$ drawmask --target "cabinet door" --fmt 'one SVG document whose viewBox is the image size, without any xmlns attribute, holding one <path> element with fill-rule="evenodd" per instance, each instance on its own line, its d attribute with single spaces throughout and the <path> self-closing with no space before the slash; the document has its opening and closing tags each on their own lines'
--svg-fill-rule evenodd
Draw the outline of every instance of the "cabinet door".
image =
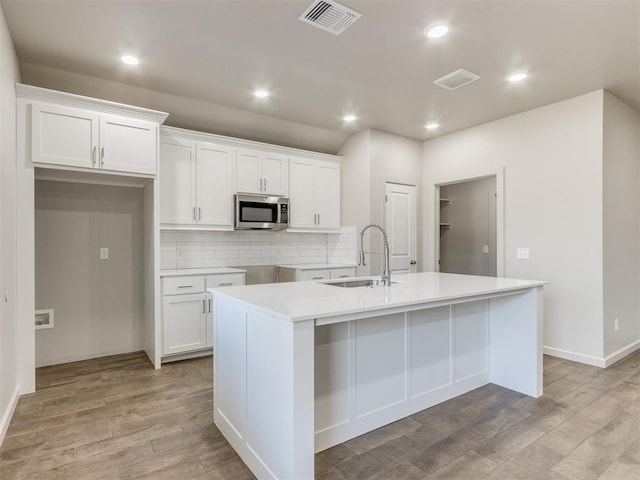
<svg viewBox="0 0 640 480">
<path fill-rule="evenodd" d="M 229 147 L 208 143 L 198 142 L 197 147 L 196 189 L 197 207 L 197 221 L 198 225 L 233 228 L 233 192 L 235 161 L 235 150 Z"/>
<path fill-rule="evenodd" d="M 317 228 L 317 218 L 315 206 L 315 181 L 314 162 L 310 160 L 292 158 L 290 161 L 290 191 L 289 226 L 292 228 Z"/>
<path fill-rule="evenodd" d="M 207 348 L 206 329 L 207 300 L 205 294 L 194 294 L 192 295 L 176 295 L 163 297 L 163 310 L 162 314 L 163 326 L 163 354 L 167 355 Z"/>
<path fill-rule="evenodd" d="M 53 105 L 33 103 L 31 107 L 31 161 L 39 163 L 91 168 L 96 164 L 98 151 L 99 119 L 98 115 L 85 110 Z"/>
<path fill-rule="evenodd" d="M 206 300 L 206 346 L 208 347 L 213 347 L 213 295 L 209 294 L 205 294 Z"/>
<path fill-rule="evenodd" d="M 316 209 L 318 216 L 318 224 L 321 229 L 338 229 L 340 226 L 340 165 L 329 162 L 317 162 L 315 175 L 316 185 L 315 191 L 317 204 Z"/>
<path fill-rule="evenodd" d="M 151 122 L 109 115 L 100 115 L 100 164 L 102 169 L 155 175 L 157 170 L 156 136 L 158 129 L 157 125 Z"/>
<path fill-rule="evenodd" d="M 160 223 L 169 225 L 186 224 L 192 224 L 196 223 L 195 216 L 196 195 L 195 190 L 195 142 L 163 137 L 160 146 L 160 170 L 159 174 L 160 196 Z"/>
<path fill-rule="evenodd" d="M 287 165 L 287 158 L 282 155 L 274 154 L 264 153 L 262 159 L 262 169 L 263 191 L 265 194 L 286 196 L 288 183 L 287 178 L 287 174 L 288 170 Z"/>
<path fill-rule="evenodd" d="M 236 182 L 237 192 L 250 193 L 262 193 L 261 168 L 262 156 L 261 152 L 249 150 L 238 150 L 237 155 Z"/>
</svg>

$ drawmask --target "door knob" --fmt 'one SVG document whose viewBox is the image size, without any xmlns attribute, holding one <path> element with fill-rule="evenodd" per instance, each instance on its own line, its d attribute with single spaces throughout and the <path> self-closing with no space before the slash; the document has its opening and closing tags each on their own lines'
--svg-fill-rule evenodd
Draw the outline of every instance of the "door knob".
<svg viewBox="0 0 640 480">
<path fill-rule="evenodd" d="M 417 264 L 417 261 L 416 260 L 412 260 L 411 259 L 410 264 L 413 265 Z"/>
</svg>

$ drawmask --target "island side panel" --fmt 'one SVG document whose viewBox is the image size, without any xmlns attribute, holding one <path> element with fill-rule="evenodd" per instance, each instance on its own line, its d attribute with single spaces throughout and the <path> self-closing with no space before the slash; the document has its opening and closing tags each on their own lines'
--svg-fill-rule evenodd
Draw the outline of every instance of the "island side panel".
<svg viewBox="0 0 640 480">
<path fill-rule="evenodd" d="M 313 320 L 294 323 L 266 313 L 234 299 L 214 294 L 215 311 L 214 324 L 215 338 L 214 421 L 236 451 L 258 479 L 314 479 L 313 392 L 313 357 L 314 329 Z"/>
<path fill-rule="evenodd" d="M 235 447 L 234 441 L 243 443 L 246 435 L 246 309 L 241 304 L 221 298 L 215 297 L 214 332 L 214 421 L 229 440 Z"/>
<path fill-rule="evenodd" d="M 316 398 L 315 448 L 318 452 L 486 384 L 489 380 L 488 363 L 488 300 L 480 300 L 453 305 L 422 308 L 400 314 L 393 314 L 318 326 L 316 336 L 315 394 Z"/>
<path fill-rule="evenodd" d="M 543 381 L 542 374 L 543 370 L 542 339 L 543 317 L 543 294 L 542 287 L 535 287 L 521 294 L 508 296 L 492 299 L 490 305 L 490 382 L 536 398 L 541 396 L 543 392 Z"/>
</svg>

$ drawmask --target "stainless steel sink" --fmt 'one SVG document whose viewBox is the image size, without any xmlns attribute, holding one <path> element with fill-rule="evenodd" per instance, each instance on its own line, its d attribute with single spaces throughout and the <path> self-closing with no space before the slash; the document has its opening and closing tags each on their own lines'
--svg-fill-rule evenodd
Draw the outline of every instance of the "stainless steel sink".
<svg viewBox="0 0 640 480">
<path fill-rule="evenodd" d="M 367 287 L 384 286 L 384 281 L 381 279 L 355 279 L 351 280 L 347 280 L 338 282 L 321 282 L 327 285 L 338 287 L 346 288 L 363 287 Z M 398 282 L 391 282 L 392 285 Z"/>
</svg>

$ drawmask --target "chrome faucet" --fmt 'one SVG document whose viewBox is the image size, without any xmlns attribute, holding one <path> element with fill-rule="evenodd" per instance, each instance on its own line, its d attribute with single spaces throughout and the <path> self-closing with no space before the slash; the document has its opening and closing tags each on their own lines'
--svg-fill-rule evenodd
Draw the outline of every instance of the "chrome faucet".
<svg viewBox="0 0 640 480">
<path fill-rule="evenodd" d="M 390 256 L 389 244 L 387 234 L 382 226 L 375 224 L 369 224 L 364 227 L 360 233 L 360 251 L 359 256 L 360 258 L 359 265 L 364 266 L 366 265 L 365 260 L 365 254 L 363 240 L 365 231 L 370 228 L 374 227 L 380 230 L 383 236 L 384 244 L 384 269 L 382 275 L 382 280 L 385 286 L 391 285 Z"/>
</svg>

